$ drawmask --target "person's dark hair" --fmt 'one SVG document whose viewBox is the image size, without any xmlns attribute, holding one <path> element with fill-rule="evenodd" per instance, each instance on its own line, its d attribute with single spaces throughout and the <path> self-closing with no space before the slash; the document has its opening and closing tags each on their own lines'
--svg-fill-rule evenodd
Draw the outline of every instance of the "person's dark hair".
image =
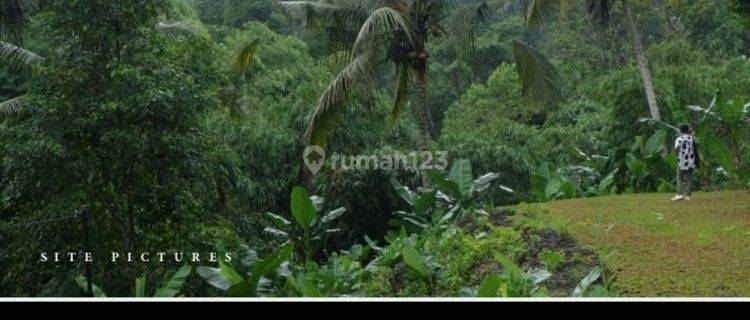
<svg viewBox="0 0 750 320">
<path fill-rule="evenodd" d="M 693 132 L 692 131 L 691 127 L 687 124 L 684 124 L 680 126 L 680 132 L 684 134 L 688 134 Z"/>
</svg>

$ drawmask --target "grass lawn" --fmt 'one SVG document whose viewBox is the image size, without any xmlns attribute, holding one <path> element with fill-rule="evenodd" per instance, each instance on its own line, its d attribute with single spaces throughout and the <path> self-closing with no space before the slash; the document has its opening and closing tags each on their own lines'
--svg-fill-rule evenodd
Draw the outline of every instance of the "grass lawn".
<svg viewBox="0 0 750 320">
<path fill-rule="evenodd" d="M 691 202 L 670 203 L 671 194 L 650 194 L 624 195 L 533 204 L 523 204 L 512 207 L 520 213 L 516 218 L 522 223 L 552 228 L 575 237 L 584 245 L 596 249 L 616 276 L 613 287 L 620 296 L 666 296 L 675 297 L 698 296 L 731 296 L 750 297 L 750 195 L 747 191 L 697 192 Z"/>
</svg>

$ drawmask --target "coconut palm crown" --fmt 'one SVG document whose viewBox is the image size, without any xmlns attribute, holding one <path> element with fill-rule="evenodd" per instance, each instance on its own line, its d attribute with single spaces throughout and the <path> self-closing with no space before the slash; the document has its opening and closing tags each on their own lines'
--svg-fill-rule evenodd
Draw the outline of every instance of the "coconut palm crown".
<svg viewBox="0 0 750 320">
<path fill-rule="evenodd" d="M 416 100 L 414 112 L 420 130 L 422 150 L 428 150 L 432 140 L 433 130 L 427 94 L 427 77 L 430 54 L 427 45 L 431 37 L 451 36 L 455 38 L 461 48 L 471 48 L 475 26 L 490 14 L 490 9 L 485 1 L 434 0 L 367 0 L 359 1 L 337 0 L 316 1 L 286 1 L 280 2 L 289 12 L 311 24 L 316 18 L 334 22 L 341 30 L 338 41 L 351 41 L 350 61 L 333 80 L 321 96 L 308 124 L 304 137 L 304 144 L 324 146 L 331 132 L 342 119 L 348 94 L 357 86 L 366 86 L 372 84 L 380 67 L 385 63 L 393 63 L 396 69 L 394 102 L 391 117 L 397 117 L 408 98 L 410 86 L 415 86 Z M 558 77 L 551 65 L 540 55 L 524 44 L 517 42 L 514 46 L 520 77 L 524 85 L 524 93 L 530 95 L 537 93 L 555 91 Z M 346 32 L 350 28 L 356 32 Z"/>
</svg>

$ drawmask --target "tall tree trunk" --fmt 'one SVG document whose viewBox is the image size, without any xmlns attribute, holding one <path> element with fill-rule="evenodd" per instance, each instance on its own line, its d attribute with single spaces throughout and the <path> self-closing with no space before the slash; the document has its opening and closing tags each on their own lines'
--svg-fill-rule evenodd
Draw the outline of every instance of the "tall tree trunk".
<svg viewBox="0 0 750 320">
<path fill-rule="evenodd" d="M 417 100 L 415 114 L 416 115 L 420 131 L 420 151 L 425 152 L 429 152 L 432 141 L 432 120 L 429 113 L 427 97 L 427 84 L 426 67 L 417 69 L 417 79 L 416 86 Z M 430 182 L 425 171 L 421 172 L 423 187 L 430 187 Z"/>
<path fill-rule="evenodd" d="M 661 118 L 654 87 L 651 72 L 649 68 L 647 59 L 645 55 L 643 46 L 639 32 L 630 8 L 626 0 L 622 0 L 623 10 L 633 38 L 633 44 L 638 64 L 642 77 L 649 108 L 652 118 L 660 121 Z"/>
</svg>

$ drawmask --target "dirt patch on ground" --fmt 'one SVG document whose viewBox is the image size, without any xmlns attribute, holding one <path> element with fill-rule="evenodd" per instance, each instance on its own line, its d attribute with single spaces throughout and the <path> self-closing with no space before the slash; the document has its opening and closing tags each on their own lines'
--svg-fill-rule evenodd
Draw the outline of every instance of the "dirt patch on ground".
<svg viewBox="0 0 750 320">
<path fill-rule="evenodd" d="M 500 227 L 507 227 L 512 226 L 512 222 L 509 218 L 515 214 L 513 210 L 504 209 L 490 214 L 489 220 L 492 225 Z"/>
<path fill-rule="evenodd" d="M 471 234 L 477 233 L 481 231 L 488 231 L 486 225 L 478 224 L 475 216 L 469 215 L 462 215 L 457 221 L 457 225 L 462 229 L 467 232 Z M 509 218 L 515 214 L 515 212 L 507 209 L 491 213 L 488 217 L 489 221 L 493 226 L 502 227 L 508 227 L 512 226 L 512 222 Z"/>
<path fill-rule="evenodd" d="M 492 274 L 498 274 L 502 273 L 502 266 L 496 263 L 480 263 L 474 267 L 473 272 L 478 280 L 483 279 Z"/>
<path fill-rule="evenodd" d="M 408 268 L 405 263 L 399 263 L 395 265 L 394 276 L 391 280 L 391 284 L 395 291 L 395 292 L 399 292 L 405 287 L 407 282 L 406 275 Z"/>
<path fill-rule="evenodd" d="M 594 268 L 600 265 L 600 260 L 598 256 L 593 250 L 583 247 L 572 237 L 562 235 L 551 229 L 544 229 L 524 228 L 520 230 L 527 247 L 526 253 L 520 260 L 520 264 L 525 270 L 536 269 L 549 269 L 545 262 L 540 259 L 540 253 L 546 251 L 555 252 L 564 256 L 564 260 L 555 270 L 551 270 L 552 276 L 541 284 L 547 288 L 551 296 L 570 296 L 580 281 Z M 510 217 L 516 213 L 512 210 L 506 209 L 490 214 L 489 220 L 492 225 L 500 227 L 515 227 Z M 600 279 L 597 283 L 602 283 Z"/>
<path fill-rule="evenodd" d="M 553 296 L 569 296 L 574 290 L 578 284 L 591 270 L 600 265 L 600 261 L 597 255 L 593 250 L 582 247 L 571 237 L 562 235 L 550 229 L 525 229 L 523 233 L 524 239 L 528 246 L 528 250 L 522 261 L 523 269 L 542 268 L 547 267 L 540 257 L 540 254 L 545 251 L 556 252 L 561 254 L 565 257 L 564 261 L 556 270 L 552 271 L 552 276 L 545 281 L 545 285 Z"/>
<path fill-rule="evenodd" d="M 462 216 L 458 218 L 457 223 L 458 227 L 470 233 L 474 233 L 478 230 L 479 226 L 476 222 L 476 220 L 473 216 L 469 215 L 462 215 Z"/>
</svg>

